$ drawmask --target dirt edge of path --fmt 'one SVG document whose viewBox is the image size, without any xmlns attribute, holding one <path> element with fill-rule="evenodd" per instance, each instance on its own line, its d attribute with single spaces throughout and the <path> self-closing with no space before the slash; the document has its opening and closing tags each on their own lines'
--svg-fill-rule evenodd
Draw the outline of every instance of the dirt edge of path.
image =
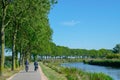
<svg viewBox="0 0 120 80">
<path fill-rule="evenodd" d="M 40 72 L 41 80 L 48 80 L 48 79 L 43 72 L 40 66 L 39 67 Z"/>
</svg>

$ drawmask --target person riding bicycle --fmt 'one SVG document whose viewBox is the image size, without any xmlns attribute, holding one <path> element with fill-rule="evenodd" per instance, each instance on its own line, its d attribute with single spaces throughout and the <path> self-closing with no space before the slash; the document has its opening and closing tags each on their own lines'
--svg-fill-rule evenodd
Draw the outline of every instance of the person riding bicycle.
<svg viewBox="0 0 120 80">
<path fill-rule="evenodd" d="M 28 72 L 29 66 L 28 67 L 29 63 L 27 59 L 25 62 L 25 68 L 26 72 Z"/>
<path fill-rule="evenodd" d="M 36 60 L 34 63 L 34 71 L 37 71 L 38 67 L 38 62 Z"/>
</svg>

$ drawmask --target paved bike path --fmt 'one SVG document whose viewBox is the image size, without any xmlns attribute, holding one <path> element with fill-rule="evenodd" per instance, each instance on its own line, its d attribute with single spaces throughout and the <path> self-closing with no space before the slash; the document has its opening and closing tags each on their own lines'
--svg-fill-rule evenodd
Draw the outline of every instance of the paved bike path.
<svg viewBox="0 0 120 80">
<path fill-rule="evenodd" d="M 12 77 L 9 79 L 7 80 L 41 80 L 40 72 L 39 68 L 37 71 L 34 71 L 34 67 L 33 63 L 29 65 L 29 69 L 27 73 L 25 70 L 23 70 L 16 74 Z"/>
</svg>

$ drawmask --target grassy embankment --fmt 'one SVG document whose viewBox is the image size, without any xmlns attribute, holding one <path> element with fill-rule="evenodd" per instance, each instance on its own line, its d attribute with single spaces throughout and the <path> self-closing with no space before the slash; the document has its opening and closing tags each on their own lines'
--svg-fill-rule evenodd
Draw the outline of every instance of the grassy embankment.
<svg viewBox="0 0 120 80">
<path fill-rule="evenodd" d="M 54 80 L 52 79 L 57 80 L 67 80 L 65 79 L 70 80 L 111 80 L 113 79 L 105 74 L 101 73 L 94 73 L 84 72 L 84 71 L 73 68 L 69 68 L 61 67 L 60 64 L 61 62 L 62 64 L 61 60 L 55 60 L 53 61 L 44 61 L 42 65 L 40 65 L 44 67 L 42 67 L 44 74 L 45 72 L 45 74 L 49 79 L 50 80 Z M 61 76 L 65 78 L 62 78 L 58 76 L 60 76 L 61 75 Z M 60 79 L 54 79 L 54 78 L 58 78 L 59 77 L 59 78 Z M 65 62 L 64 60 L 63 62 Z M 51 76 L 52 78 L 50 78 Z"/>
<path fill-rule="evenodd" d="M 22 67 L 16 68 L 13 72 L 11 69 L 12 65 L 11 61 L 7 60 L 5 63 L 4 69 L 3 76 L 0 76 L 0 80 L 4 80 L 8 79 L 8 78 L 16 73 L 17 73 L 25 67 L 20 66 Z"/>
</svg>

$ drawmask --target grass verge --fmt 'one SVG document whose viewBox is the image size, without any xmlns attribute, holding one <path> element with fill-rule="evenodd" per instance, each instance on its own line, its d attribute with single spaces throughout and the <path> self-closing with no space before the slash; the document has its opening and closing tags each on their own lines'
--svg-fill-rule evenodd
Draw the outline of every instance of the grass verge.
<svg viewBox="0 0 120 80">
<path fill-rule="evenodd" d="M 64 74 L 60 74 L 54 70 L 53 70 L 50 68 L 46 66 L 41 63 L 40 62 L 41 69 L 42 67 L 43 72 L 47 77 L 49 80 L 67 80 Z"/>
</svg>

